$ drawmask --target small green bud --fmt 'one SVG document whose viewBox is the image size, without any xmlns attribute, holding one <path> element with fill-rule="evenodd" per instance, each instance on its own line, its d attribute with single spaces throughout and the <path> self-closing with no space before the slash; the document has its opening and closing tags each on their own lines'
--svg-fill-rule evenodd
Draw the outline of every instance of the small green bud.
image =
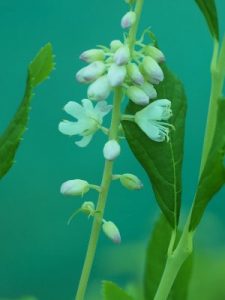
<svg viewBox="0 0 225 300">
<path fill-rule="evenodd" d="M 138 190 L 142 188 L 143 188 L 143 184 L 142 183 L 138 177 L 132 174 L 126 173 L 127 174 L 122 174 L 119 179 L 120 179 L 121 184 L 125 187 L 130 190 Z"/>
<path fill-rule="evenodd" d="M 89 201 L 85 201 L 82 205 L 81 207 L 81 211 L 86 214 L 89 215 L 94 215 L 95 210 L 95 206 L 93 202 Z"/>
<path fill-rule="evenodd" d="M 103 220 L 103 224 L 102 227 L 103 231 L 107 237 L 113 241 L 114 243 L 119 244 L 121 242 L 121 238 L 119 230 L 115 224 L 111 221 L 107 221 Z"/>
<path fill-rule="evenodd" d="M 153 46 L 147 46 L 144 48 L 144 52 L 145 54 L 150 56 L 159 63 L 161 63 L 165 61 L 165 57 L 163 53 L 157 48 Z"/>
</svg>

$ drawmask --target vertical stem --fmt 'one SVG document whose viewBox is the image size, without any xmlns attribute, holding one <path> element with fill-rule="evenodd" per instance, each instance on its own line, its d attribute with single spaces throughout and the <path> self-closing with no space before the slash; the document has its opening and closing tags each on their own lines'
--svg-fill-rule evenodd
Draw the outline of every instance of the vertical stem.
<svg viewBox="0 0 225 300">
<path fill-rule="evenodd" d="M 104 169 L 101 186 L 101 190 L 99 194 L 99 197 L 97 205 L 97 209 L 100 213 L 94 218 L 87 251 L 79 284 L 75 300 L 83 300 L 86 290 L 96 251 L 97 243 L 99 238 L 105 206 L 110 185 L 112 178 L 113 162 L 106 159 Z M 112 117 L 110 129 L 109 139 L 117 139 L 118 135 L 118 130 L 120 122 L 120 106 L 122 98 L 122 90 L 120 87 L 115 89 Z"/>
<path fill-rule="evenodd" d="M 83 300 L 85 295 L 86 289 L 93 263 L 95 255 L 101 227 L 105 207 L 109 189 L 112 178 L 113 162 L 105 160 L 105 163 L 101 186 L 101 188 L 96 210 L 101 212 L 94 218 L 91 232 L 88 246 L 85 259 L 77 292 L 74 300 Z M 113 104 L 113 108 L 111 124 L 109 134 L 109 139 L 118 139 L 118 134 L 121 114 L 120 113 L 120 108 L 123 94 L 121 86 L 115 89 Z M 129 32 L 128 39 L 129 47 L 132 53 L 133 46 L 136 40 L 136 35 L 141 14 L 144 0 L 136 0 L 135 12 L 136 14 L 136 22 L 131 28 Z"/>
</svg>

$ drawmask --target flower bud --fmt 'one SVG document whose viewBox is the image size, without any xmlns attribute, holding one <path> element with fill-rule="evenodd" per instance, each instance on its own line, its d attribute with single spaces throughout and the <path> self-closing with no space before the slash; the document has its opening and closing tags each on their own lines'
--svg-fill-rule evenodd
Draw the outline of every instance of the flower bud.
<svg viewBox="0 0 225 300">
<path fill-rule="evenodd" d="M 130 52 L 128 46 L 124 46 L 120 47 L 115 53 L 114 56 L 114 60 L 117 65 L 123 65 L 127 64 L 130 58 Z"/>
<path fill-rule="evenodd" d="M 121 27 L 124 29 L 130 28 L 135 22 L 136 20 L 136 13 L 132 11 L 127 12 L 122 18 L 121 21 Z"/>
<path fill-rule="evenodd" d="M 121 242 L 121 238 L 119 230 L 116 225 L 113 222 L 109 221 L 105 221 L 104 219 L 102 227 L 103 231 L 107 237 L 113 241 L 114 243 L 119 244 Z"/>
<path fill-rule="evenodd" d="M 80 55 L 80 59 L 88 63 L 92 63 L 91 62 L 104 60 L 105 55 L 103 50 L 99 49 L 91 49 L 86 51 L 85 51 Z"/>
<path fill-rule="evenodd" d="M 159 63 L 161 63 L 165 61 L 165 57 L 163 53 L 157 48 L 153 46 L 146 46 L 144 49 L 144 53 L 147 55 L 151 56 L 153 59 Z"/>
<path fill-rule="evenodd" d="M 123 43 L 119 40 L 113 40 L 112 42 L 111 40 L 110 47 L 112 52 L 116 52 L 119 48 L 123 46 Z"/>
<path fill-rule="evenodd" d="M 65 195 L 72 196 L 81 196 L 89 191 L 90 187 L 89 188 L 89 184 L 87 181 L 78 179 L 74 179 L 76 180 L 69 180 L 65 182 L 61 185 L 60 192 Z"/>
<path fill-rule="evenodd" d="M 135 3 L 136 0 L 126 0 L 124 1 L 128 4 L 132 4 Z"/>
<path fill-rule="evenodd" d="M 127 71 L 129 76 L 134 83 L 140 85 L 144 83 L 144 78 L 140 71 L 138 67 L 135 63 L 129 63 L 127 67 Z"/>
<path fill-rule="evenodd" d="M 82 205 L 80 210 L 84 213 L 88 215 L 93 215 L 95 211 L 95 206 L 93 202 L 89 201 L 85 201 Z"/>
<path fill-rule="evenodd" d="M 140 88 L 147 94 L 150 99 L 153 99 L 157 97 L 157 92 L 153 85 L 147 82 L 144 82 L 144 84 L 142 84 Z"/>
<path fill-rule="evenodd" d="M 87 83 L 91 82 L 95 80 L 105 72 L 106 68 L 105 64 L 103 62 L 99 61 L 96 61 L 78 71 L 76 75 L 76 79 L 80 82 L 83 83 Z"/>
<path fill-rule="evenodd" d="M 119 66 L 116 64 L 112 64 L 109 69 L 108 74 L 108 76 L 109 82 L 112 87 L 114 87 L 118 86 L 122 84 L 126 76 L 126 67 L 124 66 Z"/>
<path fill-rule="evenodd" d="M 143 60 L 142 66 L 145 73 L 147 77 L 147 79 L 150 83 L 155 84 L 159 84 L 164 79 L 164 75 L 162 70 L 158 64 L 153 58 L 149 56 L 145 56 L 145 57 Z"/>
<path fill-rule="evenodd" d="M 132 174 L 127 173 L 120 176 L 120 181 L 123 186 L 130 190 L 138 190 L 142 188 L 143 188 L 143 184 L 142 183 L 138 177 Z"/>
<path fill-rule="evenodd" d="M 87 91 L 89 99 L 99 101 L 105 100 L 109 95 L 111 90 L 111 87 L 109 83 L 107 75 L 104 75 L 99 78 L 88 87 L 88 91 Z"/>
<path fill-rule="evenodd" d="M 135 86 L 130 86 L 127 90 L 127 94 L 128 98 L 136 104 L 141 105 L 147 105 L 149 102 L 149 98 L 147 94 L 141 89 Z"/>
<path fill-rule="evenodd" d="M 107 160 L 113 160 L 119 156 L 120 154 L 121 149 L 119 143 L 115 140 L 110 140 L 104 145 L 103 152 L 104 158 Z"/>
</svg>

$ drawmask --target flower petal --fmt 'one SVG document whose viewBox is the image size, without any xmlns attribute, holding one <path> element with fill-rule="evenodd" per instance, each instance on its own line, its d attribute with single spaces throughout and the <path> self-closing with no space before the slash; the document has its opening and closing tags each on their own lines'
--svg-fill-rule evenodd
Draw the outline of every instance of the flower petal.
<svg viewBox="0 0 225 300">
<path fill-rule="evenodd" d="M 88 99 L 84 99 L 81 101 L 84 108 L 85 112 L 89 111 L 93 111 L 94 107 L 93 109 L 93 105 L 92 102 Z"/>
<path fill-rule="evenodd" d="M 75 142 L 75 144 L 79 146 L 80 147 L 86 147 L 90 142 L 93 136 L 93 134 L 89 134 L 91 135 L 84 136 L 80 141 Z"/>
<path fill-rule="evenodd" d="M 64 110 L 67 111 L 65 112 L 77 119 L 81 118 L 85 116 L 85 111 L 83 107 L 78 103 L 74 101 L 70 101 L 64 106 Z"/>
<path fill-rule="evenodd" d="M 94 109 L 96 113 L 97 113 L 102 117 L 103 117 L 108 114 L 111 110 L 112 109 L 112 105 L 108 105 L 106 101 L 99 101 L 96 105 Z"/>
<path fill-rule="evenodd" d="M 79 122 L 73 122 L 65 120 L 61 122 L 60 121 L 58 128 L 61 133 L 72 136 L 73 135 L 80 134 L 83 130 L 83 126 L 80 125 Z"/>
</svg>

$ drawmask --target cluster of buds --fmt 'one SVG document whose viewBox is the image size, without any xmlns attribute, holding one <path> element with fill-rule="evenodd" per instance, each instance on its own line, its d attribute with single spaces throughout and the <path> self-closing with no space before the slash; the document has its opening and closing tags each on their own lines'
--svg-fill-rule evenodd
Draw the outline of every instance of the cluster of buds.
<svg viewBox="0 0 225 300">
<path fill-rule="evenodd" d="M 75 135 L 81 136 L 81 140 L 74 142 L 80 147 L 86 147 L 90 142 L 95 132 L 99 129 L 108 134 L 109 130 L 102 126 L 103 118 L 112 110 L 112 105 L 108 105 L 106 101 L 113 89 L 117 87 L 122 87 L 125 95 L 136 104 L 146 106 L 133 116 L 127 115 L 123 115 L 121 119 L 135 122 L 148 137 L 157 142 L 162 142 L 169 139 L 169 128 L 171 125 L 166 122 L 172 115 L 171 104 L 170 100 L 166 99 L 151 101 L 157 97 L 156 85 L 163 81 L 164 75 L 160 64 L 165 61 L 164 54 L 153 44 L 144 44 L 145 33 L 140 40 L 135 42 L 131 41 L 129 35 L 124 34 L 124 41 L 118 40 L 113 40 L 108 47 L 103 46 L 85 51 L 80 55 L 80 59 L 88 64 L 77 72 L 76 79 L 81 83 L 88 84 L 87 94 L 87 98 L 81 100 L 81 104 L 74 101 L 69 101 L 64 107 L 64 111 L 76 119 L 76 121 L 63 120 L 59 125 L 59 129 L 62 133 L 70 136 Z M 82 196 L 90 191 L 90 189 L 94 189 L 101 193 L 101 187 L 87 183 L 87 181 L 79 179 L 73 179 L 63 183 L 61 187 L 61 193 L 68 196 Z M 118 179 L 124 187 L 130 190 L 139 190 L 144 186 L 138 177 L 130 173 L 126 173 L 121 175 L 113 175 L 112 180 Z M 118 139 L 109 139 L 105 144 L 103 148 L 103 155 L 106 160 L 111 161 L 115 160 L 120 154 L 121 150 L 118 136 Z M 121 239 L 119 230 L 113 222 L 101 219 L 103 232 L 115 243 L 120 243 Z M 126 30 L 132 27 L 137 20 L 136 14 L 133 10 L 129 10 L 121 19 L 121 27 Z M 85 201 L 72 217 L 78 212 L 82 212 L 93 217 L 98 213 L 93 202 Z M 132 6 L 135 0 L 124 0 Z M 94 106 L 93 101 L 98 101 Z"/>
</svg>

